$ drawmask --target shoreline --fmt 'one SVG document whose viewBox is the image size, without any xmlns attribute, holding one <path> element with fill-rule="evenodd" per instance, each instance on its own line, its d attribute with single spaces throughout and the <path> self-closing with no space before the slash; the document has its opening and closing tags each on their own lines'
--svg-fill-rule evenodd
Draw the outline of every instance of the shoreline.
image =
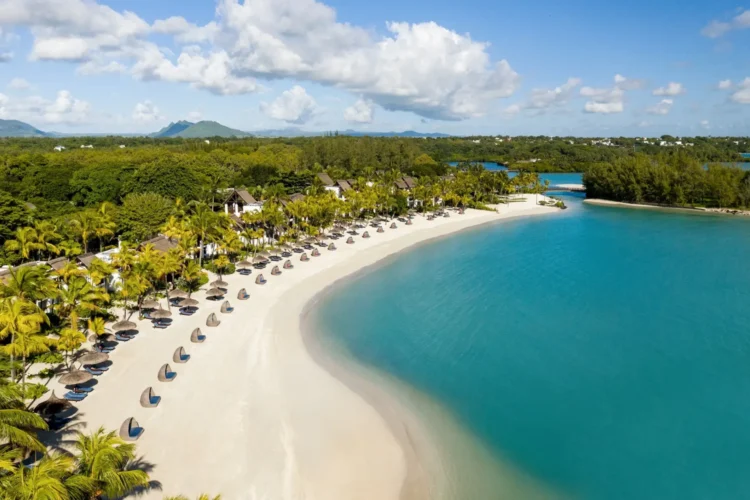
<svg viewBox="0 0 750 500">
<path fill-rule="evenodd" d="M 277 499 L 374 500 L 435 498 L 426 467 L 434 467 L 440 459 L 417 417 L 403 410 L 376 381 L 344 365 L 333 353 L 324 351 L 316 334 L 306 333 L 308 313 L 329 291 L 405 250 L 448 235 L 513 218 L 560 212 L 556 208 L 535 205 L 532 196 L 526 202 L 500 206 L 499 213 L 475 210 L 430 222 L 418 215 L 412 227 L 397 222 L 398 229 L 377 233 L 370 227 L 371 239 L 356 237 L 354 246 L 338 239 L 335 253 L 321 248 L 321 255 L 304 264 L 293 254 L 294 270 L 284 270 L 282 277 L 270 276 L 270 270 L 254 271 L 251 276 L 230 275 L 228 298 L 236 310 L 231 314 L 218 314 L 220 302 L 205 301 L 205 290 L 193 295 L 201 301 L 199 312 L 191 317 L 173 316 L 174 322 L 166 331 L 153 330 L 147 321 L 139 322 L 140 334 L 130 342 L 121 344 L 111 356 L 114 365 L 98 382 L 99 387 L 79 405 L 80 420 L 90 431 L 102 425 L 116 431 L 125 418 L 135 417 L 146 431 L 137 443 L 139 454 L 153 466 L 152 479 L 160 482 L 163 489 L 146 491 L 140 498 L 155 499 L 168 495 L 222 494 L 224 499 Z M 137 402 L 141 391 L 150 385 L 163 400 L 157 408 L 141 408 Z M 164 383 L 156 381 L 157 369 L 167 361 L 178 375 L 174 382 Z M 187 364 L 172 363 L 171 353 L 182 344 L 192 357 Z M 208 338 L 204 344 L 190 344 L 189 335 L 198 326 Z M 223 322 L 216 328 L 206 328 L 205 318 L 214 311 Z M 241 287 L 247 288 L 251 299 L 240 302 L 234 298 Z M 253 283 L 259 271 L 266 274 L 269 283 L 261 287 Z M 361 390 L 364 382 L 383 394 L 373 402 L 372 390 Z M 49 389 L 62 390 L 55 380 Z"/>
<path fill-rule="evenodd" d="M 590 199 L 586 198 L 583 203 L 587 204 L 597 206 L 626 208 L 644 210 L 650 210 L 666 212 L 676 212 L 688 214 L 722 216 L 736 216 L 745 217 L 750 216 L 750 211 L 745 211 L 737 209 L 699 208 L 660 205 L 652 204 L 641 204 L 615 201 L 595 198 Z"/>
</svg>

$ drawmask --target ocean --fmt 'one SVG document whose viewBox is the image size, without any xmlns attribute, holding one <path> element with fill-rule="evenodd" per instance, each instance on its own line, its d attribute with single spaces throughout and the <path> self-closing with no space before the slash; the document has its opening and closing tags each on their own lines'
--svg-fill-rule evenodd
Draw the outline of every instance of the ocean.
<svg viewBox="0 0 750 500">
<path fill-rule="evenodd" d="M 322 299 L 315 318 L 316 328 L 337 354 L 391 383 L 432 431 L 445 455 L 448 484 L 436 498 L 463 500 L 544 498 L 689 500 L 750 498 L 750 264 L 750 220 L 587 206 L 573 195 L 564 197 L 570 209 L 555 215 L 526 218 L 481 227 L 414 248 L 335 288 Z"/>
</svg>

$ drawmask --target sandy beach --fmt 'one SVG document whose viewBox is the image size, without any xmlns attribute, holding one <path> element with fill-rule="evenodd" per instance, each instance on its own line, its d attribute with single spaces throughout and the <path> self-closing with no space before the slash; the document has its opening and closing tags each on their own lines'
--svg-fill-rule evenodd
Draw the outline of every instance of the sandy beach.
<svg viewBox="0 0 750 500">
<path fill-rule="evenodd" d="M 96 389 L 79 404 L 79 428 L 92 430 L 102 426 L 116 431 L 127 417 L 134 417 L 146 431 L 137 442 L 139 454 L 152 466 L 151 477 L 162 485 L 141 496 L 150 500 L 180 493 L 192 498 L 201 493 L 222 494 L 224 499 L 275 500 L 384 500 L 404 498 L 431 498 L 420 468 L 426 465 L 405 436 L 393 431 L 393 409 L 376 408 L 339 378 L 346 375 L 320 365 L 308 350 L 301 331 L 301 317 L 314 297 L 333 283 L 413 245 L 482 224 L 520 216 L 554 213 L 559 209 L 535 205 L 534 195 L 525 201 L 499 206 L 497 212 L 472 210 L 431 221 L 418 215 L 410 227 L 397 221 L 398 229 L 386 228 L 382 234 L 369 227 L 370 239 L 355 236 L 355 245 L 336 240 L 337 251 L 320 249 L 321 255 L 300 263 L 298 253 L 290 257 L 295 268 L 271 277 L 269 268 L 244 276 L 236 274 L 225 277 L 230 289 L 226 297 L 236 309 L 228 315 L 219 312 L 222 301 L 206 301 L 205 290 L 192 295 L 200 301 L 200 308 L 194 316 L 180 316 L 173 307 L 173 324 L 165 330 L 154 329 L 149 321 L 139 321 L 139 334 L 131 341 L 120 344 L 110 357 L 113 366 L 97 380 Z M 157 408 L 142 408 L 138 401 L 143 390 L 151 385 L 162 400 Z M 172 382 L 159 382 L 156 374 L 165 362 L 178 374 Z M 172 363 L 173 352 L 182 345 L 191 357 L 186 364 Z M 190 343 L 190 333 L 198 326 L 208 338 L 201 344 Z M 217 328 L 206 327 L 206 317 L 214 311 L 222 322 Z M 235 299 L 241 287 L 251 294 L 247 302 Z M 253 282 L 260 271 L 269 281 L 261 287 Z M 65 391 L 56 381 L 49 386 L 60 396 Z"/>
<path fill-rule="evenodd" d="M 584 203 L 591 205 L 612 207 L 636 209 L 665 211 L 692 214 L 705 215 L 729 215 L 750 216 L 750 211 L 730 209 L 708 208 L 673 207 L 648 204 L 627 203 L 601 199 L 585 199 Z"/>
</svg>

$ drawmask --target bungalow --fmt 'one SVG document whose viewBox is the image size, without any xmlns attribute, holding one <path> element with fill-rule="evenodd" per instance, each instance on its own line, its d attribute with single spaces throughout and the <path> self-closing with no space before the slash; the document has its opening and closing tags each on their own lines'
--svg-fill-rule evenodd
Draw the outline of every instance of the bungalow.
<svg viewBox="0 0 750 500">
<path fill-rule="evenodd" d="M 318 178 L 322 183 L 326 191 L 330 191 L 334 193 L 338 198 L 342 198 L 341 193 L 342 192 L 341 187 L 333 182 L 333 181 L 327 173 L 322 172 L 317 174 Z"/>
<path fill-rule="evenodd" d="M 262 209 L 263 203 L 256 200 L 249 194 L 247 190 L 241 189 L 231 189 L 224 203 L 225 213 L 231 216 L 239 217 L 244 213 L 258 212 Z"/>
<path fill-rule="evenodd" d="M 139 245 L 139 249 L 141 249 L 148 245 L 152 245 L 155 250 L 165 253 L 172 249 L 177 247 L 178 245 L 177 241 L 175 241 L 163 235 L 156 236 L 157 237 L 144 241 Z"/>
<path fill-rule="evenodd" d="M 290 195 L 288 199 L 288 200 L 281 199 L 281 203 L 284 208 L 285 207 L 290 203 L 292 202 L 301 201 L 305 199 L 305 195 L 301 193 L 295 193 L 291 195 Z"/>
<path fill-rule="evenodd" d="M 338 180 L 336 184 L 339 186 L 342 196 L 348 191 L 353 190 L 353 188 L 349 180 Z"/>
</svg>

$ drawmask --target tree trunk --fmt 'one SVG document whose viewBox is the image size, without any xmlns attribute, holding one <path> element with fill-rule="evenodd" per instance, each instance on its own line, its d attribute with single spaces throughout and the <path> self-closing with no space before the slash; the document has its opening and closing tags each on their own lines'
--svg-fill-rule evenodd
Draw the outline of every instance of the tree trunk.
<svg viewBox="0 0 750 500">
<path fill-rule="evenodd" d="M 202 266 L 202 262 L 204 254 L 204 250 L 203 239 L 202 237 L 199 242 L 199 247 L 200 245 L 199 252 L 199 266 L 203 267 Z"/>
<path fill-rule="evenodd" d="M 10 353 L 11 373 L 11 382 L 15 382 L 16 377 L 15 362 L 14 364 L 15 358 L 14 354 Z M 14 342 L 15 338 L 15 334 L 14 333 L 11 337 L 11 346 Z"/>
</svg>

